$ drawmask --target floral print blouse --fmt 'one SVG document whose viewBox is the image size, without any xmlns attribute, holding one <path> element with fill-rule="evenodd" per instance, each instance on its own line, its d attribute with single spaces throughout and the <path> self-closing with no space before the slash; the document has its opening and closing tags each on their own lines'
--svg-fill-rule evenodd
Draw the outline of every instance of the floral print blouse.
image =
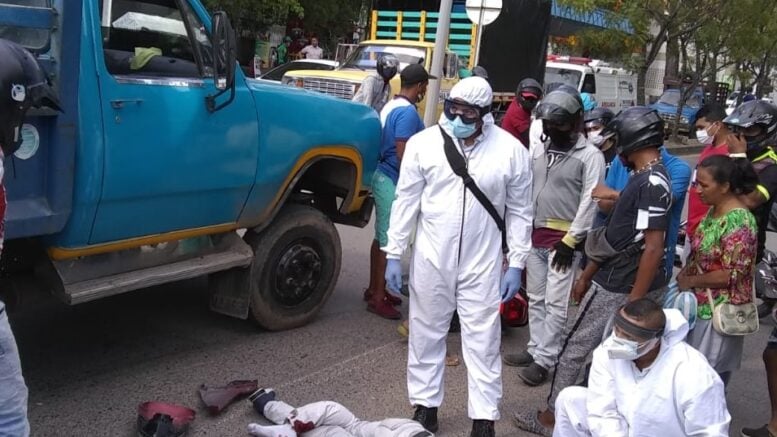
<svg viewBox="0 0 777 437">
<path fill-rule="evenodd" d="M 729 285 L 725 288 L 714 288 L 710 290 L 716 305 L 723 303 L 741 304 L 752 302 L 755 263 L 758 243 L 757 238 L 757 227 L 755 218 L 749 210 L 737 208 L 718 218 L 712 217 L 712 208 L 696 229 L 691 239 L 691 256 L 688 263 L 688 275 L 699 275 L 718 270 L 730 270 Z M 702 319 L 712 319 L 712 310 L 709 304 L 706 289 L 694 289 L 698 304 L 698 317 Z"/>
</svg>

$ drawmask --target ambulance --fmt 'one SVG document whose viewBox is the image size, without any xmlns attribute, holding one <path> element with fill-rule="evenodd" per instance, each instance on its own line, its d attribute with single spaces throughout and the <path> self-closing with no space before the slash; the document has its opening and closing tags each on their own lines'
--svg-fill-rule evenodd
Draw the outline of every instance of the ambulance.
<svg viewBox="0 0 777 437">
<path fill-rule="evenodd" d="M 616 112 L 636 104 L 636 90 L 637 78 L 635 74 L 622 68 L 616 68 L 602 61 L 588 58 L 553 55 L 548 55 L 546 64 L 544 82 L 546 89 L 556 83 L 561 83 L 573 86 L 581 92 L 587 92 L 593 95 L 598 106 L 608 108 Z"/>
</svg>

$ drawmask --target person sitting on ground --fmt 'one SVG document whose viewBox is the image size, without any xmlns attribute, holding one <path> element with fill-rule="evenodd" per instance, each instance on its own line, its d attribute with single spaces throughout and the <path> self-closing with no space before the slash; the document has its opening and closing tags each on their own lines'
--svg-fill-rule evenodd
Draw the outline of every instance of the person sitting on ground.
<svg viewBox="0 0 777 437">
<path fill-rule="evenodd" d="M 577 386 L 565 388 L 556 400 L 556 422 L 553 437 L 595 436 L 683 436 L 728 437 L 731 417 L 727 409 L 723 383 L 702 354 L 683 341 L 688 331 L 688 323 L 677 309 L 664 310 L 650 299 L 640 299 L 629 303 L 617 311 L 612 335 L 595 350 L 587 388 Z"/>
<path fill-rule="evenodd" d="M 282 401 L 276 400 L 276 392 L 270 388 L 257 390 L 248 398 L 257 412 L 276 425 L 249 424 L 248 429 L 250 435 L 262 437 L 295 437 L 303 433 L 306 437 L 433 437 L 432 433 L 426 430 L 417 422 L 411 419 L 391 418 L 372 422 L 359 420 L 345 406 L 331 401 L 315 402 L 296 408 Z"/>
</svg>

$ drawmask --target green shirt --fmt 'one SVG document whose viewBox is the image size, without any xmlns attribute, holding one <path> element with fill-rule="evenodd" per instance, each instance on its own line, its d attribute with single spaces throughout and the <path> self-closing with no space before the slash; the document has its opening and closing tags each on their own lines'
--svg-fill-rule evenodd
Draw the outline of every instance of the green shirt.
<svg viewBox="0 0 777 437">
<path fill-rule="evenodd" d="M 277 54 L 277 60 L 278 64 L 282 64 L 287 62 L 287 58 L 288 50 L 287 45 L 283 43 L 276 48 Z"/>
</svg>

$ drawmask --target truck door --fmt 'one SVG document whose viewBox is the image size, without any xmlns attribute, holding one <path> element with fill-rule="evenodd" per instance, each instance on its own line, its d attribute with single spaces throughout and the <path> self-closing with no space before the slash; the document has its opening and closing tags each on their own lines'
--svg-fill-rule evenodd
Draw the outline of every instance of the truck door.
<svg viewBox="0 0 777 437">
<path fill-rule="evenodd" d="M 93 17 L 100 25 L 103 37 L 96 40 L 104 133 L 104 179 L 101 198 L 90 240 L 91 244 L 176 231 L 235 223 L 245 203 L 255 177 L 258 152 L 258 126 L 254 101 L 238 68 L 236 96 L 230 105 L 214 114 L 208 111 L 204 99 L 217 91 L 211 76 L 212 56 L 210 37 L 203 19 L 204 9 L 185 0 L 103 0 Z"/>
</svg>

